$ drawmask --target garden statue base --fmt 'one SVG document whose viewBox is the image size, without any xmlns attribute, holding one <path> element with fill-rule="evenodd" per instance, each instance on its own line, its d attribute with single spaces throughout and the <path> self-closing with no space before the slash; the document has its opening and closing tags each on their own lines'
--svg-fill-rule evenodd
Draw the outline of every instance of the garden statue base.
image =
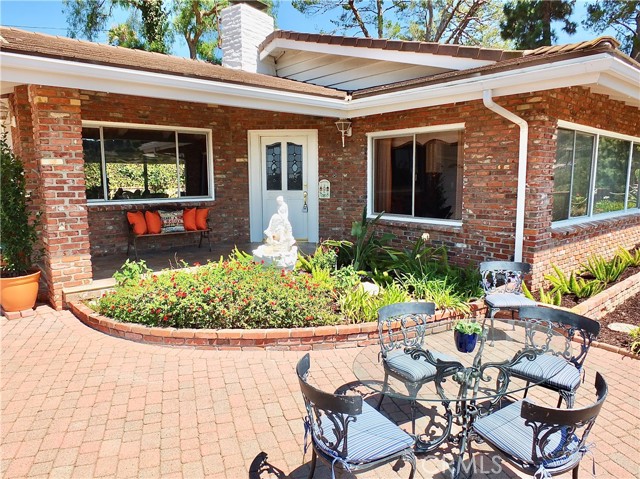
<svg viewBox="0 0 640 479">
<path fill-rule="evenodd" d="M 279 268 L 293 271 L 297 262 L 298 248 L 294 246 L 287 250 L 286 250 L 266 244 L 258 247 L 257 249 L 253 250 L 253 260 L 258 263 L 263 263 L 266 265 L 273 265 Z"/>
<path fill-rule="evenodd" d="M 291 225 L 288 219 L 288 207 L 281 195 L 277 197 L 278 210 L 271 218 L 268 227 L 264 232 L 266 237 L 265 243 L 253 251 L 253 258 L 255 262 L 262 263 L 291 271 L 294 269 L 297 261 L 297 249 L 293 235 Z"/>
</svg>

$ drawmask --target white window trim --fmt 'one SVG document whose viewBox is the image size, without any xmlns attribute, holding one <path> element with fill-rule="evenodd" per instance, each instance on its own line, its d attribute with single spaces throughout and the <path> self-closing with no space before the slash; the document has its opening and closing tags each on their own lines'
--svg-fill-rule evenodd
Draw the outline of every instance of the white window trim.
<svg viewBox="0 0 640 479">
<path fill-rule="evenodd" d="M 373 155 L 373 150 L 374 140 L 392 137 L 413 135 L 425 133 L 429 133 L 455 131 L 465 130 L 465 123 L 454 123 L 452 124 L 435 125 L 431 126 L 373 132 L 366 133 L 367 141 L 367 218 L 372 219 L 377 217 L 379 213 L 374 213 L 373 196 L 374 181 L 373 174 L 374 169 L 373 164 L 374 160 Z M 380 220 L 420 224 L 430 224 L 436 226 L 449 226 L 458 227 L 462 226 L 462 220 L 448 220 L 432 218 L 416 218 L 418 217 L 387 213 L 380 216 Z"/>
<path fill-rule="evenodd" d="M 558 120 L 557 125 L 557 129 L 565 129 L 574 131 L 580 133 L 595 135 L 594 148 L 594 155 L 592 159 L 592 172 L 596 172 L 598 156 L 597 155 L 600 138 L 602 136 L 628 141 L 636 144 L 640 144 L 640 137 L 636 137 L 611 131 L 579 124 L 562 120 Z M 570 226 L 621 217 L 625 216 L 636 215 L 640 212 L 640 206 L 635 208 L 627 209 L 619 211 L 593 214 L 593 201 L 590 201 L 589 212 L 589 216 L 584 216 L 551 222 L 551 229 L 559 229 Z M 629 173 L 627 173 L 627 181 L 625 199 L 625 208 L 627 208 L 628 201 L 629 179 Z M 590 190 L 592 193 L 595 186 L 595 174 L 592 174 L 590 180 Z M 630 153 L 630 157 L 628 167 L 628 172 L 631 167 L 631 156 L 633 152 L 633 147 Z M 571 181 L 573 181 L 573 170 L 572 175 Z"/>
<path fill-rule="evenodd" d="M 126 205 L 141 203 L 148 204 L 189 203 L 195 203 L 205 201 L 211 201 L 215 200 L 214 178 L 214 166 L 212 148 L 212 133 L 211 129 L 188 127 L 147 124 L 130 123 L 122 122 L 110 122 L 87 120 L 82 120 L 82 128 L 129 128 L 143 130 L 153 130 L 170 131 L 178 133 L 192 133 L 205 134 L 207 145 L 208 186 L 210 194 L 201 196 L 193 196 L 182 198 L 157 198 L 137 199 L 115 200 L 91 200 L 87 199 L 87 206 Z M 101 132 L 101 154 L 104 159 L 104 144 Z M 106 179 L 105 165 L 102 162 L 102 173 Z"/>
</svg>

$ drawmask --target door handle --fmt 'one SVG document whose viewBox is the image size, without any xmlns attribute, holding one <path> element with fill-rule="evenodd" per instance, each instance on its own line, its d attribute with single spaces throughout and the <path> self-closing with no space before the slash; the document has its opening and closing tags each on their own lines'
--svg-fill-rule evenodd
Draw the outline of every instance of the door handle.
<svg viewBox="0 0 640 479">
<path fill-rule="evenodd" d="M 303 206 L 302 210 L 304 213 L 308 212 L 308 205 L 307 200 L 308 196 L 307 191 L 304 191 L 303 194 Z"/>
</svg>

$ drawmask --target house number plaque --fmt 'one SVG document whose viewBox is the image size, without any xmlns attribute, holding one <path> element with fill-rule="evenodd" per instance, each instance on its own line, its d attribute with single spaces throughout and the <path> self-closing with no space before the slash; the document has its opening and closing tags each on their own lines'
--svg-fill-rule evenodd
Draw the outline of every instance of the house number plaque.
<svg viewBox="0 0 640 479">
<path fill-rule="evenodd" d="M 319 182 L 318 188 L 319 194 L 319 198 L 322 199 L 329 199 L 330 197 L 330 183 L 328 180 L 324 179 L 320 181 Z"/>
</svg>

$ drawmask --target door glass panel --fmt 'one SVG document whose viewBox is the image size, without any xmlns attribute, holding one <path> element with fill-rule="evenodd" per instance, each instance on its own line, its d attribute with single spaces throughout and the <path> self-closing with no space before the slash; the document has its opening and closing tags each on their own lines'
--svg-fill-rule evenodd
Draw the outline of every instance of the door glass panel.
<svg viewBox="0 0 640 479">
<path fill-rule="evenodd" d="M 266 146 L 266 182 L 267 190 L 282 190 L 282 176 L 281 153 L 281 145 L 279 142 Z"/>
<path fill-rule="evenodd" d="M 631 145 L 628 141 L 601 136 L 598 150 L 598 161 L 596 173 L 596 189 L 594 201 L 594 214 L 621 210 L 624 210 L 624 200 L 626 185 L 627 170 Z"/>
<path fill-rule="evenodd" d="M 302 145 L 298 145 L 293 143 L 287 142 L 287 189 L 290 191 L 301 191 L 303 188 L 303 182 Z"/>
</svg>

